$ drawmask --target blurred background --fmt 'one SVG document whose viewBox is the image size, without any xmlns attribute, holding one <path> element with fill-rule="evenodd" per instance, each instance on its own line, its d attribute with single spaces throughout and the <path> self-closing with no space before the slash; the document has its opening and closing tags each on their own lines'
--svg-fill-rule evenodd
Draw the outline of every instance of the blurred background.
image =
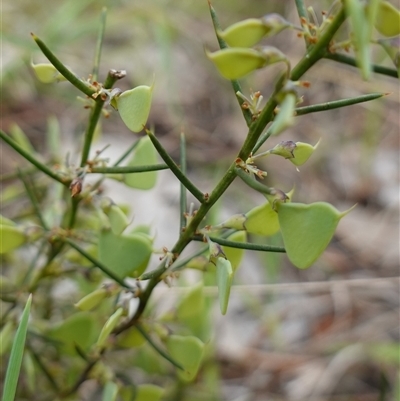
<svg viewBox="0 0 400 401">
<path fill-rule="evenodd" d="M 222 317 L 216 307 L 212 329 L 215 353 L 212 358 L 213 370 L 192 386 L 188 400 L 260 401 L 265 400 L 400 400 L 399 377 L 399 220 L 399 86 L 396 79 L 374 74 L 370 82 L 363 82 L 355 68 L 324 60 L 312 68 L 303 79 L 312 83 L 310 89 L 302 89 L 303 106 L 375 92 L 390 93 L 384 98 L 346 108 L 297 117 L 295 125 L 260 148 L 269 149 L 282 140 L 304 141 L 313 144 L 322 139 L 318 149 L 299 172 L 282 158 L 269 158 L 257 165 L 268 172 L 265 184 L 278 187 L 287 192 L 295 186 L 295 200 L 304 203 L 327 201 L 342 212 L 357 203 L 357 207 L 340 222 L 334 238 L 327 250 L 310 269 L 302 271 L 292 266 L 285 255 L 247 252 L 235 278 L 228 314 Z M 214 51 L 218 48 L 206 1 L 182 0 L 139 0 L 135 1 L 75 0 L 48 2 L 15 1 L 3 2 L 1 125 L 5 132 L 16 122 L 31 139 L 37 151 L 45 151 L 44 139 L 49 115 L 59 119 L 63 141 L 72 161 L 79 161 L 78 150 L 88 113 L 77 99 L 78 92 L 67 83 L 52 85 L 41 84 L 34 77 L 29 64 L 46 61 L 29 34 L 33 31 L 67 65 L 81 77 L 88 78 L 92 68 L 101 9 L 107 5 L 108 14 L 99 80 L 103 80 L 109 69 L 125 69 L 128 75 L 116 85 L 123 90 L 155 81 L 153 104 L 149 123 L 172 156 L 178 159 L 179 135 L 182 129 L 187 138 L 189 176 L 204 192 L 211 191 L 235 157 L 247 130 L 230 83 L 221 77 L 205 55 L 204 48 Z M 105 193 L 116 202 L 130 203 L 136 223 L 151 223 L 156 229 L 156 246 L 170 248 L 178 238 L 179 184 L 169 172 L 162 171 L 155 190 L 147 192 L 134 191 L 115 182 L 105 183 Z M 294 1 L 246 1 L 214 0 L 214 5 L 223 28 L 242 19 L 277 12 L 293 23 L 299 24 Z M 236 181 L 213 209 L 212 220 L 220 222 L 234 213 L 242 213 L 263 202 L 263 197 Z M 93 152 L 110 144 L 104 155 L 114 161 L 133 141 L 132 135 L 115 112 L 102 122 L 102 134 L 93 147 Z M 279 65 L 255 72 L 241 82 L 244 94 L 259 90 L 267 99 L 280 70 Z M 293 31 L 285 31 L 265 42 L 285 52 L 294 66 L 304 52 L 304 41 Z M 1 174 L 9 173 L 21 161 L 7 145 L 1 144 Z M 155 292 L 155 299 L 168 299 L 172 306 L 178 292 L 161 288 Z M 318 16 L 331 5 L 330 1 L 308 1 L 306 5 L 314 7 Z M 381 50 L 373 48 L 375 63 L 391 66 L 390 61 Z M 12 206 L 3 201 L 2 214 L 9 215 Z M 281 238 L 277 236 L 268 239 L 267 243 L 281 245 Z M 252 237 L 251 241 L 265 243 L 265 238 Z M 211 289 L 208 294 L 216 299 L 216 292 Z M 5 192 L 9 181 L 1 184 Z"/>
</svg>

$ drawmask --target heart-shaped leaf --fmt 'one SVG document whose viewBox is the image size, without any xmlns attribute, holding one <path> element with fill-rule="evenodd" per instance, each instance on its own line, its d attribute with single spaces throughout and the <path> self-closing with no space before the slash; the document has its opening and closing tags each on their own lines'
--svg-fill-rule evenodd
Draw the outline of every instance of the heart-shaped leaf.
<svg viewBox="0 0 400 401">
<path fill-rule="evenodd" d="M 311 204 L 289 203 L 283 203 L 277 202 L 277 208 L 280 226 L 287 254 L 291 262 L 297 267 L 303 269 L 312 265 L 325 249 L 333 237 L 336 228 L 341 218 L 345 216 L 351 209 L 345 212 L 340 212 L 331 205 L 324 202 L 319 202 Z"/>
<path fill-rule="evenodd" d="M 113 272 L 122 279 L 128 276 L 133 277 L 137 277 L 145 271 L 152 252 L 152 243 L 150 239 L 139 233 L 126 235 L 116 235 L 110 230 L 101 230 L 99 238 L 99 244 L 98 249 L 100 261 L 106 265 Z"/>
<path fill-rule="evenodd" d="M 387 1 L 380 1 L 377 16 L 374 24 L 376 29 L 383 35 L 389 37 L 396 36 L 400 34 L 400 11 L 389 2 Z"/>
<path fill-rule="evenodd" d="M 184 367 L 185 371 L 178 370 L 178 376 L 185 381 L 191 381 L 196 377 L 204 352 L 204 345 L 202 341 L 196 337 L 192 336 L 187 336 L 171 335 L 166 340 L 166 346 L 169 353 L 174 360 Z"/>
<path fill-rule="evenodd" d="M 222 257 L 218 257 L 216 265 L 217 282 L 218 290 L 219 302 L 222 315 L 226 314 L 228 306 L 231 287 L 233 280 L 233 270 L 230 261 Z"/>
<path fill-rule="evenodd" d="M 157 162 L 157 153 L 149 137 L 146 136 L 140 139 L 139 143 L 136 147 L 133 156 L 126 165 L 133 167 L 136 166 L 156 164 Z M 123 179 L 125 184 L 132 188 L 145 190 L 153 188 L 156 182 L 157 176 L 157 171 L 151 171 L 147 172 L 128 174 L 124 174 Z"/>
<path fill-rule="evenodd" d="M 147 121 L 150 112 L 153 86 L 149 86 L 141 85 L 118 95 L 114 98 L 120 115 L 126 126 L 133 132 L 139 132 L 143 130 L 143 128 Z"/>
<path fill-rule="evenodd" d="M 246 217 L 245 228 L 248 233 L 255 234 L 265 236 L 270 236 L 276 233 L 279 229 L 279 220 L 276 212 L 268 201 L 252 209 L 246 213 Z"/>
</svg>

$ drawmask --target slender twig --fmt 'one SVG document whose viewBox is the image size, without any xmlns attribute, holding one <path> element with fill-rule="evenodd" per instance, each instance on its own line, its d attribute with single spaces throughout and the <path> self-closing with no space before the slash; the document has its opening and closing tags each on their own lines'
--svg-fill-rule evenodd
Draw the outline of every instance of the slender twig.
<svg viewBox="0 0 400 401">
<path fill-rule="evenodd" d="M 2 139 L 23 157 L 36 167 L 36 168 L 55 180 L 68 187 L 70 185 L 71 179 L 62 177 L 54 172 L 47 166 L 38 160 L 19 145 L 7 135 L 4 131 L 0 130 L 0 138 Z"/>
<path fill-rule="evenodd" d="M 33 207 L 36 215 L 39 220 L 40 224 L 44 229 L 48 231 L 49 229 L 45 220 L 41 212 L 41 207 L 40 209 L 39 203 L 33 189 L 28 181 L 24 176 L 20 170 L 18 170 L 18 173 L 19 177 L 23 184 L 29 199 L 30 200 Z"/>
<path fill-rule="evenodd" d="M 271 124 L 265 132 L 258 138 L 257 142 L 253 148 L 252 150 L 252 154 L 256 153 L 259 148 L 266 142 L 271 135 L 272 133 L 272 126 Z"/>
<path fill-rule="evenodd" d="M 169 155 L 168 153 L 161 144 L 152 132 L 146 129 L 145 130 L 153 144 L 156 149 L 161 157 L 168 166 L 172 172 L 183 185 L 187 188 L 189 192 L 191 192 L 194 197 L 200 201 L 198 202 L 204 203 L 205 199 L 204 195 L 186 176 Z"/>
<path fill-rule="evenodd" d="M 102 271 L 109 277 L 111 278 L 122 286 L 129 289 L 131 288 L 125 281 L 116 275 L 111 271 L 102 263 L 98 260 L 96 259 L 69 238 L 62 238 L 63 241 L 67 243 L 78 252 Z"/>
<path fill-rule="evenodd" d="M 92 77 L 93 81 L 97 81 L 101 55 L 101 52 L 104 38 L 105 26 L 106 26 L 107 8 L 103 7 L 100 19 L 100 27 L 97 40 L 96 47 Z"/>
<path fill-rule="evenodd" d="M 227 43 L 219 36 L 218 32 L 222 30 L 217 16 L 215 10 L 209 0 L 209 9 L 214 28 L 220 49 L 223 49 L 228 47 Z M 242 107 L 244 101 L 241 97 L 236 96 L 246 122 L 249 127 L 253 120 L 250 110 Z M 242 89 L 240 84 L 238 80 L 232 80 L 231 82 L 234 92 L 234 93 L 241 92 L 242 94 Z"/>
<path fill-rule="evenodd" d="M 186 219 L 185 215 L 187 212 L 187 199 L 186 188 L 181 182 L 180 187 L 180 224 L 179 235 L 186 226 Z M 184 132 L 181 132 L 180 137 L 180 165 L 182 173 L 186 175 L 187 168 L 186 151 L 186 141 Z"/>
<path fill-rule="evenodd" d="M 334 109 L 348 106 L 380 98 L 381 97 L 389 95 L 388 93 L 372 93 L 370 94 L 364 95 L 352 98 L 345 99 L 339 100 L 318 104 L 302 107 L 296 108 L 295 111 L 296 115 L 299 116 L 311 113 L 330 110 Z"/>
<path fill-rule="evenodd" d="M 235 172 L 239 178 L 240 178 L 248 185 L 252 188 L 264 194 L 271 195 L 273 195 L 273 189 L 266 186 L 257 181 L 256 180 L 256 179 L 248 174 L 240 168 L 236 168 Z"/>
<path fill-rule="evenodd" d="M 295 0 L 295 3 L 299 17 L 301 20 L 302 18 L 307 20 L 308 18 L 308 16 L 306 8 L 303 0 Z"/>
<path fill-rule="evenodd" d="M 79 203 L 81 199 L 79 198 L 72 197 L 70 201 L 71 203 L 70 211 L 68 220 L 67 227 L 68 229 L 72 229 L 75 224 L 75 222 L 78 210 L 79 204 Z"/>
<path fill-rule="evenodd" d="M 38 353 L 36 353 L 33 347 L 28 344 L 28 348 L 38 366 L 42 371 L 55 391 L 57 393 L 58 393 L 60 389 L 57 383 L 50 370 L 44 363 Z"/>
<path fill-rule="evenodd" d="M 85 81 L 80 79 L 65 66 L 51 51 L 37 36 L 32 33 L 31 34 L 36 43 L 51 63 L 60 73 L 62 75 L 73 85 L 78 89 L 85 94 L 90 97 L 95 93 L 96 93 L 96 89 L 92 85 Z"/>
<path fill-rule="evenodd" d="M 355 59 L 351 57 L 341 54 L 336 53 L 334 54 L 328 53 L 323 57 L 340 63 L 345 64 L 352 66 L 357 67 L 357 63 Z M 384 75 L 396 78 L 398 78 L 398 74 L 396 70 L 391 68 L 374 64 L 371 67 L 374 72 Z"/>
<path fill-rule="evenodd" d="M 89 119 L 89 123 L 86 131 L 84 137 L 84 142 L 83 146 L 80 166 L 83 167 L 85 166 L 89 156 L 91 144 L 92 144 L 93 138 L 94 133 L 101 115 L 102 109 L 105 102 L 99 97 L 98 97 L 93 108 Z"/>
<path fill-rule="evenodd" d="M 125 160 L 138 145 L 139 144 L 139 140 L 137 140 L 126 150 L 114 164 L 113 166 L 115 167 L 117 166 Z"/>
<path fill-rule="evenodd" d="M 183 366 L 177 362 L 167 353 L 160 347 L 155 343 L 151 337 L 142 326 L 138 323 L 135 326 L 137 329 L 141 334 L 153 348 L 156 352 L 173 365 L 178 368 L 182 370 L 184 370 Z"/>
<path fill-rule="evenodd" d="M 87 173 L 92 173 L 113 174 L 125 174 L 145 172 L 163 170 L 169 168 L 167 164 L 156 164 L 154 165 L 133 166 L 99 167 L 94 167 L 90 169 Z"/>
<path fill-rule="evenodd" d="M 251 243 L 231 241 L 218 237 L 209 237 L 211 241 L 212 241 L 221 245 L 234 248 L 258 251 L 270 252 L 285 253 L 286 251 L 284 247 L 268 245 L 255 244 Z M 204 236 L 198 235 L 192 237 L 193 240 L 202 242 Z"/>
</svg>

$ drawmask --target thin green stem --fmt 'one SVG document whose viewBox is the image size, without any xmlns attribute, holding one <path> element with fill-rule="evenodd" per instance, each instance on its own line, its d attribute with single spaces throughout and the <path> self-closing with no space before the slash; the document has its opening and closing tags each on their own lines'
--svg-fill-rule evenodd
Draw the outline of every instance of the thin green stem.
<svg viewBox="0 0 400 401">
<path fill-rule="evenodd" d="M 72 229 L 75 223 L 76 218 L 78 210 L 80 200 L 82 200 L 79 198 L 71 198 L 71 205 L 69 217 L 68 221 L 67 226 L 68 229 Z"/>
<path fill-rule="evenodd" d="M 180 187 L 180 226 L 179 235 L 186 226 L 186 220 L 185 213 L 187 213 L 187 197 L 186 188 L 181 182 Z M 180 138 L 180 163 L 182 174 L 186 175 L 187 166 L 186 151 L 186 143 L 185 134 L 181 131 Z"/>
<path fill-rule="evenodd" d="M 83 256 L 97 267 L 102 271 L 109 277 L 111 278 L 119 284 L 124 287 L 130 289 L 131 287 L 127 284 L 125 283 L 123 279 L 122 279 L 116 275 L 111 271 L 102 263 L 96 259 L 69 238 L 62 238 L 62 242 L 63 241 L 68 244 Z"/>
<path fill-rule="evenodd" d="M 219 44 L 220 50 L 228 47 L 227 43 L 218 35 L 218 32 L 221 31 L 221 28 L 218 17 L 213 7 L 209 0 L 209 8 L 211 17 L 216 35 Z M 249 127 L 253 120 L 253 116 L 249 109 L 246 109 L 242 107 L 244 100 L 237 96 L 236 96 L 246 122 Z M 235 93 L 240 92 L 242 93 L 242 89 L 240 84 L 238 80 L 232 80 L 231 82 L 233 89 Z"/>
<path fill-rule="evenodd" d="M 173 365 L 178 368 L 182 370 L 184 370 L 183 366 L 174 360 L 171 356 L 155 343 L 151 337 L 142 326 L 138 323 L 136 323 L 135 326 L 137 329 L 141 334 L 153 348 L 156 352 Z"/>
<path fill-rule="evenodd" d="M 346 64 L 352 66 L 357 67 L 357 63 L 355 59 L 351 57 L 341 54 L 335 53 L 337 54 L 333 54 L 327 53 L 324 57 L 331 60 L 344 64 Z M 398 74 L 396 70 L 391 68 L 374 64 L 371 67 L 374 72 L 384 75 L 396 78 L 398 78 Z"/>
<path fill-rule="evenodd" d="M 34 40 L 43 53 L 48 59 L 51 63 L 68 81 L 78 89 L 85 94 L 90 97 L 95 93 L 96 93 L 96 89 L 92 85 L 85 81 L 80 79 L 65 66 L 51 51 L 37 36 L 32 33 L 31 34 Z"/>
<path fill-rule="evenodd" d="M 85 166 L 88 159 L 93 138 L 94 133 L 101 115 L 102 109 L 105 102 L 99 98 L 96 101 L 91 113 L 88 126 L 84 136 L 84 141 L 82 153 L 80 166 L 83 167 Z"/>
<path fill-rule="evenodd" d="M 308 16 L 306 8 L 303 0 L 295 0 L 295 3 L 299 17 L 300 19 L 304 19 L 307 20 L 308 18 Z"/>
<path fill-rule="evenodd" d="M 386 93 L 371 93 L 366 95 L 362 95 L 357 97 L 339 100 L 324 103 L 301 107 L 295 109 L 296 116 L 299 116 L 311 113 L 330 110 L 334 109 L 348 106 L 377 99 L 384 96 L 389 95 Z"/>
<path fill-rule="evenodd" d="M 162 163 L 162 164 L 149 165 L 137 166 L 132 166 L 98 167 L 93 167 L 86 173 L 116 174 L 125 174 L 145 172 L 153 171 L 164 170 L 169 168 L 167 164 Z"/>
<path fill-rule="evenodd" d="M 100 64 L 101 54 L 104 37 L 105 27 L 106 26 L 107 8 L 103 7 L 100 19 L 100 26 L 97 40 L 96 47 L 92 77 L 93 81 L 97 81 L 98 77 L 99 66 Z"/>
<path fill-rule="evenodd" d="M 236 168 L 235 171 L 238 177 L 242 179 L 247 185 L 261 193 L 269 195 L 273 195 L 273 189 L 270 188 L 264 185 L 257 181 L 240 168 Z"/>
<path fill-rule="evenodd" d="M 36 167 L 36 168 L 44 173 L 53 179 L 68 187 L 71 181 L 69 178 L 65 178 L 60 176 L 54 172 L 47 166 L 38 160 L 19 145 L 7 135 L 4 131 L 0 130 L 0 138 L 2 139 L 17 152 L 23 157 Z"/>
<path fill-rule="evenodd" d="M 145 130 L 153 144 L 156 149 L 161 157 L 168 166 L 173 173 L 177 178 L 192 194 L 195 198 L 199 200 L 200 203 L 204 203 L 205 199 L 204 195 L 186 176 L 182 171 L 176 164 L 152 132 L 146 129 Z"/>
<path fill-rule="evenodd" d="M 271 135 L 272 131 L 272 124 L 259 138 L 256 143 L 252 150 L 252 154 L 256 153 L 259 148 L 266 142 Z"/>
<path fill-rule="evenodd" d="M 138 145 L 139 144 L 139 140 L 137 140 L 128 148 L 114 164 L 113 166 L 115 167 L 117 166 L 125 160 Z"/>
<path fill-rule="evenodd" d="M 286 251 L 284 247 L 268 245 L 255 244 L 251 243 L 231 241 L 218 237 L 209 237 L 211 241 L 212 241 L 221 245 L 239 249 L 244 249 L 249 250 L 269 252 L 285 253 Z M 203 236 L 198 235 L 191 238 L 194 239 L 192 240 L 203 242 Z"/>
<path fill-rule="evenodd" d="M 19 169 L 18 171 L 19 177 L 23 184 L 30 201 L 31 201 L 33 207 L 36 215 L 39 220 L 41 226 L 48 232 L 49 228 L 47 224 L 42 215 L 40 206 L 36 196 L 33 189 L 31 185 L 23 175 Z"/>
</svg>

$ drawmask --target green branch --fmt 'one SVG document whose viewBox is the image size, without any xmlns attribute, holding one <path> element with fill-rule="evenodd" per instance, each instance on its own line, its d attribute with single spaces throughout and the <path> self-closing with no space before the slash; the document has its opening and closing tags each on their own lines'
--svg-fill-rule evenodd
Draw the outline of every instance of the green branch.
<svg viewBox="0 0 400 401">
<path fill-rule="evenodd" d="M 355 59 L 351 57 L 341 54 L 335 53 L 337 54 L 326 54 L 324 57 L 331 60 L 344 64 L 346 64 L 352 66 L 357 67 L 357 64 Z M 398 74 L 396 70 L 391 68 L 374 64 L 371 67 L 374 72 L 384 75 L 396 78 L 398 78 Z"/>
<path fill-rule="evenodd" d="M 299 116 L 311 113 L 330 110 L 334 109 L 348 106 L 377 99 L 384 96 L 389 95 L 386 93 L 370 93 L 372 94 L 362 95 L 357 97 L 339 100 L 324 103 L 301 107 L 295 109 L 296 116 Z"/>
<path fill-rule="evenodd" d="M 185 213 L 187 213 L 187 197 L 186 188 L 181 182 L 180 187 L 180 216 L 179 235 L 186 226 L 186 220 Z M 186 145 L 186 141 L 185 136 L 183 132 L 181 132 L 180 137 L 180 164 L 182 173 L 186 176 L 187 168 Z"/>
<path fill-rule="evenodd" d="M 209 237 L 211 241 L 212 241 L 221 245 L 234 248 L 258 251 L 270 252 L 285 253 L 286 251 L 284 247 L 268 245 L 255 244 L 251 243 L 241 242 L 232 241 L 217 237 Z M 195 235 L 197 236 L 192 237 L 193 240 L 203 242 L 203 236 L 199 235 Z"/>
<path fill-rule="evenodd" d="M 177 178 L 192 194 L 195 198 L 199 200 L 200 203 L 204 203 L 205 199 L 204 195 L 186 176 L 173 160 L 152 132 L 146 129 L 145 130 L 153 144 L 156 149 L 161 157 L 168 166 L 173 173 Z"/>
<path fill-rule="evenodd" d="M 44 164 L 38 160 L 28 152 L 9 137 L 4 131 L 0 130 L 0 138 L 2 139 L 17 152 L 23 157 L 36 167 L 36 168 L 44 173 L 53 179 L 68 187 L 71 181 L 69 178 L 64 178 L 54 172 L 48 167 Z"/>
<path fill-rule="evenodd" d="M 273 189 L 270 188 L 264 185 L 259 182 L 253 177 L 248 174 L 243 170 L 240 168 L 236 168 L 235 171 L 236 175 L 244 181 L 247 185 L 261 193 L 269 195 L 273 195 Z"/>
<path fill-rule="evenodd" d="M 116 174 L 125 174 L 145 172 L 153 171 L 164 170 L 169 168 L 167 164 L 156 164 L 154 165 L 132 166 L 127 166 L 93 167 L 86 173 Z"/>
<path fill-rule="evenodd" d="M 96 47 L 92 77 L 93 81 L 97 81 L 98 79 L 98 74 L 100 62 L 102 48 L 104 37 L 107 13 L 107 8 L 103 7 L 100 19 L 100 27 L 97 40 Z"/>
<path fill-rule="evenodd" d="M 48 59 L 53 66 L 73 85 L 82 92 L 91 98 L 96 91 L 91 84 L 79 78 L 64 65 L 51 51 L 37 36 L 32 33 L 31 34 L 34 40 L 43 53 Z"/>
</svg>

